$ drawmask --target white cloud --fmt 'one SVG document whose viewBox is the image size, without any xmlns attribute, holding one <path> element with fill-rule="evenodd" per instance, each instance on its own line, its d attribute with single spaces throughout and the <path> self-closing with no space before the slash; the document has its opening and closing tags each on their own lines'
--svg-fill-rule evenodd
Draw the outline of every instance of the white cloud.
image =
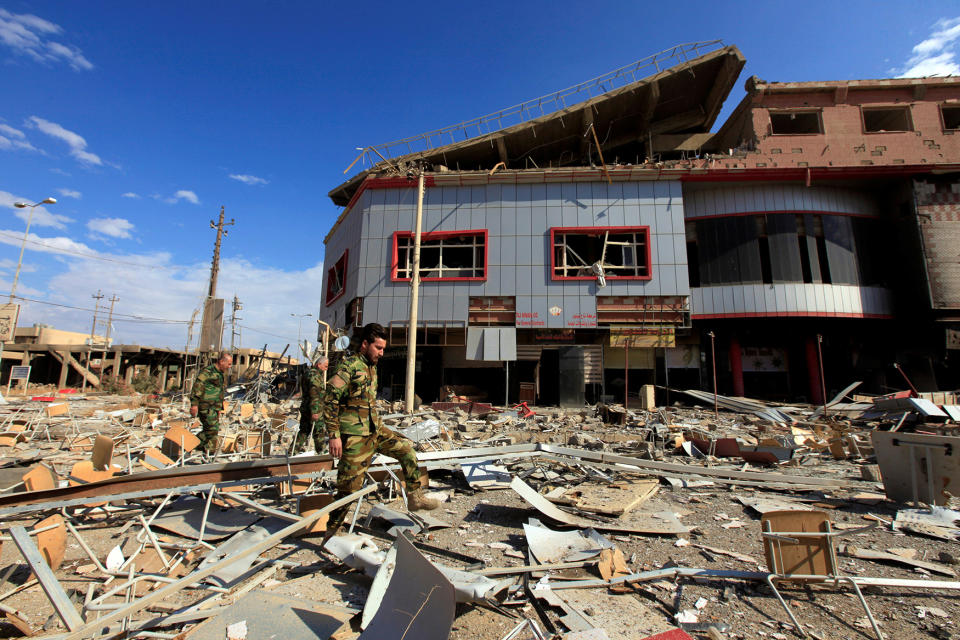
<svg viewBox="0 0 960 640">
<path fill-rule="evenodd" d="M 31 216 L 31 209 L 32 215 L 31 225 L 41 227 L 50 227 L 58 229 L 65 229 L 67 224 L 74 220 L 66 216 L 51 213 L 45 207 L 41 206 L 30 208 L 14 208 L 14 202 L 24 202 L 31 203 L 28 199 L 15 196 L 7 191 L 0 191 L 0 208 L 8 208 L 12 210 L 17 217 L 26 222 Z"/>
<path fill-rule="evenodd" d="M 53 35 L 62 34 L 63 30 L 60 26 L 32 14 L 13 14 L 0 8 L 0 44 L 5 45 L 19 55 L 25 55 L 38 62 L 45 63 L 64 62 L 76 71 L 93 69 L 94 65 L 86 58 L 78 47 L 49 39 Z"/>
<path fill-rule="evenodd" d="M 96 218 L 88 221 L 86 226 L 94 235 L 104 235 L 116 238 L 131 238 L 131 232 L 134 228 L 134 225 L 124 218 Z"/>
<path fill-rule="evenodd" d="M 121 193 L 121 197 L 131 199 L 139 199 L 142 197 L 136 193 L 132 192 L 127 192 L 122 194 Z"/>
<path fill-rule="evenodd" d="M 229 178 L 242 182 L 248 185 L 257 185 L 259 184 L 264 185 L 269 184 L 267 180 L 259 177 L 247 174 L 230 174 Z"/>
<path fill-rule="evenodd" d="M 59 168 L 52 168 L 49 170 L 53 173 L 67 177 L 71 177 L 73 175 Z"/>
<path fill-rule="evenodd" d="M 63 197 L 67 197 L 77 199 L 82 199 L 82 193 L 78 191 L 65 188 L 58 188 L 57 190 Z"/>
<path fill-rule="evenodd" d="M 86 140 L 78 134 L 72 131 L 66 129 L 60 125 L 32 115 L 28 120 L 28 124 L 35 127 L 43 133 L 49 136 L 60 140 L 66 143 L 70 148 L 70 154 L 79 161 L 83 163 L 101 166 L 103 162 L 100 157 L 86 150 L 87 144 Z"/>
<path fill-rule="evenodd" d="M 930 36 L 913 47 L 911 58 L 907 61 L 898 77 L 919 77 L 955 75 L 960 75 L 960 66 L 956 59 L 958 39 L 960 39 L 960 17 L 938 20 L 933 26 L 933 30 Z"/>
<path fill-rule="evenodd" d="M 187 264 L 174 263 L 169 253 L 128 254 L 99 252 L 66 237 L 41 237 L 31 234 L 26 249 L 57 255 L 53 267 L 45 264 L 40 274 L 26 278 L 18 288 L 20 295 L 87 309 L 92 309 L 91 294 L 99 287 L 108 295 L 118 295 L 117 314 L 136 314 L 148 319 L 163 318 L 181 322 L 173 324 L 115 319 L 115 335 L 119 343 L 183 348 L 187 339 L 187 323 L 204 298 L 208 284 L 209 265 L 205 260 Z M 218 294 L 229 301 L 235 294 L 244 303 L 241 346 L 259 348 L 266 342 L 270 349 L 279 352 L 288 344 L 294 357 L 300 356 L 295 344 L 298 334 L 298 319 L 289 314 L 315 312 L 320 302 L 323 268 L 321 256 L 319 263 L 301 270 L 286 270 L 252 263 L 246 259 L 228 258 L 222 259 Z M 62 329 L 89 331 L 90 312 L 25 302 L 21 314 L 22 324 L 45 322 Z M 0 230 L 0 243 L 19 246 L 22 232 Z M 314 342 L 317 328 L 313 318 L 303 318 L 302 336 Z M 194 345 L 199 335 L 199 314 L 193 328 Z M 230 345 L 230 331 L 228 323 L 224 331 L 224 345 Z M 0 289 L 6 278 L 0 263 Z M 96 258 L 89 259 L 64 252 L 77 252 Z M 30 290 L 43 294 L 27 295 Z M 57 269 L 53 275 L 47 275 L 52 268 Z"/>
<path fill-rule="evenodd" d="M 162 198 L 158 193 L 151 196 L 156 199 L 161 199 L 168 204 L 175 204 L 181 200 L 184 200 L 193 204 L 199 204 L 200 202 L 198 197 L 194 191 L 190 190 L 177 190 L 172 197 Z"/>
<path fill-rule="evenodd" d="M 38 151 L 33 145 L 27 141 L 24 133 L 20 130 L 5 124 L 0 124 L 0 149 L 5 150 L 19 149 L 33 151 Z"/>
</svg>

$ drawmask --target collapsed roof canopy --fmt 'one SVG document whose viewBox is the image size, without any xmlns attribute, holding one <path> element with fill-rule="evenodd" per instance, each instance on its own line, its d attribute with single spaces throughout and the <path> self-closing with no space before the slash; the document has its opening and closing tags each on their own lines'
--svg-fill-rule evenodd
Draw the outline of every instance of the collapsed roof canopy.
<svg viewBox="0 0 960 640">
<path fill-rule="evenodd" d="M 638 162 L 649 156 L 648 143 L 653 135 L 703 133 L 709 131 L 746 60 L 736 46 L 726 46 L 608 91 L 603 77 L 593 84 L 605 93 L 513 126 L 445 145 L 424 149 L 379 162 L 332 190 L 328 195 L 336 205 L 346 206 L 366 176 L 417 162 L 459 170 L 491 169 L 501 161 L 509 168 L 560 166 L 589 166 L 597 156 L 595 139 L 599 140 L 605 161 Z M 479 130 L 499 118 L 495 115 L 401 141 L 367 148 L 389 158 L 391 149 L 402 146 L 411 148 L 417 144 L 430 147 L 436 138 L 473 127 Z M 554 96 L 518 106 L 523 111 Z M 573 89 L 581 91 L 586 83 Z"/>
</svg>

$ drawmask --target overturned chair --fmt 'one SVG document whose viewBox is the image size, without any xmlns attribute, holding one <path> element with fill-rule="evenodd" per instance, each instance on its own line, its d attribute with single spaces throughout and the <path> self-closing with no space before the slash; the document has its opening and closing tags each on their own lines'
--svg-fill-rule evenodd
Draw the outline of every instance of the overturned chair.
<svg viewBox="0 0 960 640">
<path fill-rule="evenodd" d="M 819 511 L 773 511 L 763 515 L 761 520 L 764 551 L 769 571 L 766 582 L 781 603 L 796 628 L 804 637 L 808 636 L 777 588 L 774 582 L 821 583 L 831 582 L 837 587 L 841 581 L 849 584 L 857 595 L 879 640 L 884 638 L 860 589 L 852 577 L 841 575 L 833 542 L 835 538 L 860 533 L 875 528 L 876 523 L 857 529 L 840 532 L 833 531 L 828 515 Z"/>
</svg>

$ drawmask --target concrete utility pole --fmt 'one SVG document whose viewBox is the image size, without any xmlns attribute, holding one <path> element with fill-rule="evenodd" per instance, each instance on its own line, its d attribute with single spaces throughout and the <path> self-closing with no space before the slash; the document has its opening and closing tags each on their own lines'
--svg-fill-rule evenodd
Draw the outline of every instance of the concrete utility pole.
<svg viewBox="0 0 960 640">
<path fill-rule="evenodd" d="M 405 391 L 405 413 L 412 413 L 414 409 L 414 388 L 416 353 L 416 345 L 418 314 L 418 303 L 420 279 L 420 255 L 423 202 L 425 187 L 425 178 L 422 168 L 419 174 L 412 267 L 411 282 L 411 299 L 408 329 L 408 346 Z"/>
<path fill-rule="evenodd" d="M 221 243 L 223 236 L 228 235 L 228 231 L 223 227 L 232 225 L 236 222 L 233 218 L 228 222 L 224 222 L 225 209 L 222 205 L 216 225 L 211 219 L 210 224 L 210 228 L 218 230 L 215 243 L 208 294 L 209 299 L 215 298 L 219 268 Z"/>
<path fill-rule="evenodd" d="M 119 299 L 114 292 L 110 300 L 110 306 L 107 325 L 106 332 L 106 341 L 108 347 L 109 345 L 111 336 L 112 326 L 112 318 L 114 310 L 114 305 Z"/>
<path fill-rule="evenodd" d="M 91 346 L 93 344 L 95 336 L 95 331 L 97 323 L 97 319 L 99 310 L 99 302 L 104 296 L 99 288 L 97 294 L 91 296 L 95 301 L 95 306 L 93 318 L 93 323 L 90 336 Z"/>
<path fill-rule="evenodd" d="M 241 319 L 236 316 L 237 311 L 242 310 L 242 304 L 235 295 L 233 299 L 232 308 L 232 314 L 230 319 L 231 325 L 231 340 L 230 351 L 233 352 L 235 348 L 235 338 L 240 335 L 236 328 L 236 322 Z"/>
</svg>

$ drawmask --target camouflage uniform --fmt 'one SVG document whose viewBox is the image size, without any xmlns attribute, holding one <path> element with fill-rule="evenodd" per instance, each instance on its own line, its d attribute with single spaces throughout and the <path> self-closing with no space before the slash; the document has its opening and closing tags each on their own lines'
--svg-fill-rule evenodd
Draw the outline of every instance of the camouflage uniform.
<svg viewBox="0 0 960 640">
<path fill-rule="evenodd" d="M 323 372 L 312 366 L 307 368 L 300 378 L 301 395 L 300 420 L 299 432 L 296 439 L 295 452 L 302 452 L 306 447 L 312 434 L 315 451 L 319 454 L 324 450 L 325 440 L 323 436 L 324 431 L 322 422 L 319 418 L 315 423 L 312 418 L 313 415 L 319 415 L 323 413 L 323 399 L 324 389 Z"/>
<path fill-rule="evenodd" d="M 191 407 L 198 406 L 198 416 L 201 422 L 202 429 L 198 436 L 201 442 L 201 448 L 208 452 L 213 452 L 216 447 L 217 436 L 219 429 L 219 414 L 223 409 L 225 385 L 224 374 L 217 368 L 215 364 L 211 364 L 199 372 L 193 386 L 190 396 Z"/>
<path fill-rule="evenodd" d="M 324 405 L 324 419 L 328 439 L 342 438 L 343 454 L 338 463 L 337 500 L 361 489 L 367 468 L 377 452 L 399 460 L 404 473 L 407 492 L 420 489 L 420 474 L 415 453 L 409 440 L 384 426 L 376 409 L 377 374 L 376 367 L 360 354 L 352 354 L 341 362 L 333 376 L 328 379 Z M 349 505 L 331 512 L 327 528 L 328 533 L 337 529 L 343 522 Z"/>
</svg>

